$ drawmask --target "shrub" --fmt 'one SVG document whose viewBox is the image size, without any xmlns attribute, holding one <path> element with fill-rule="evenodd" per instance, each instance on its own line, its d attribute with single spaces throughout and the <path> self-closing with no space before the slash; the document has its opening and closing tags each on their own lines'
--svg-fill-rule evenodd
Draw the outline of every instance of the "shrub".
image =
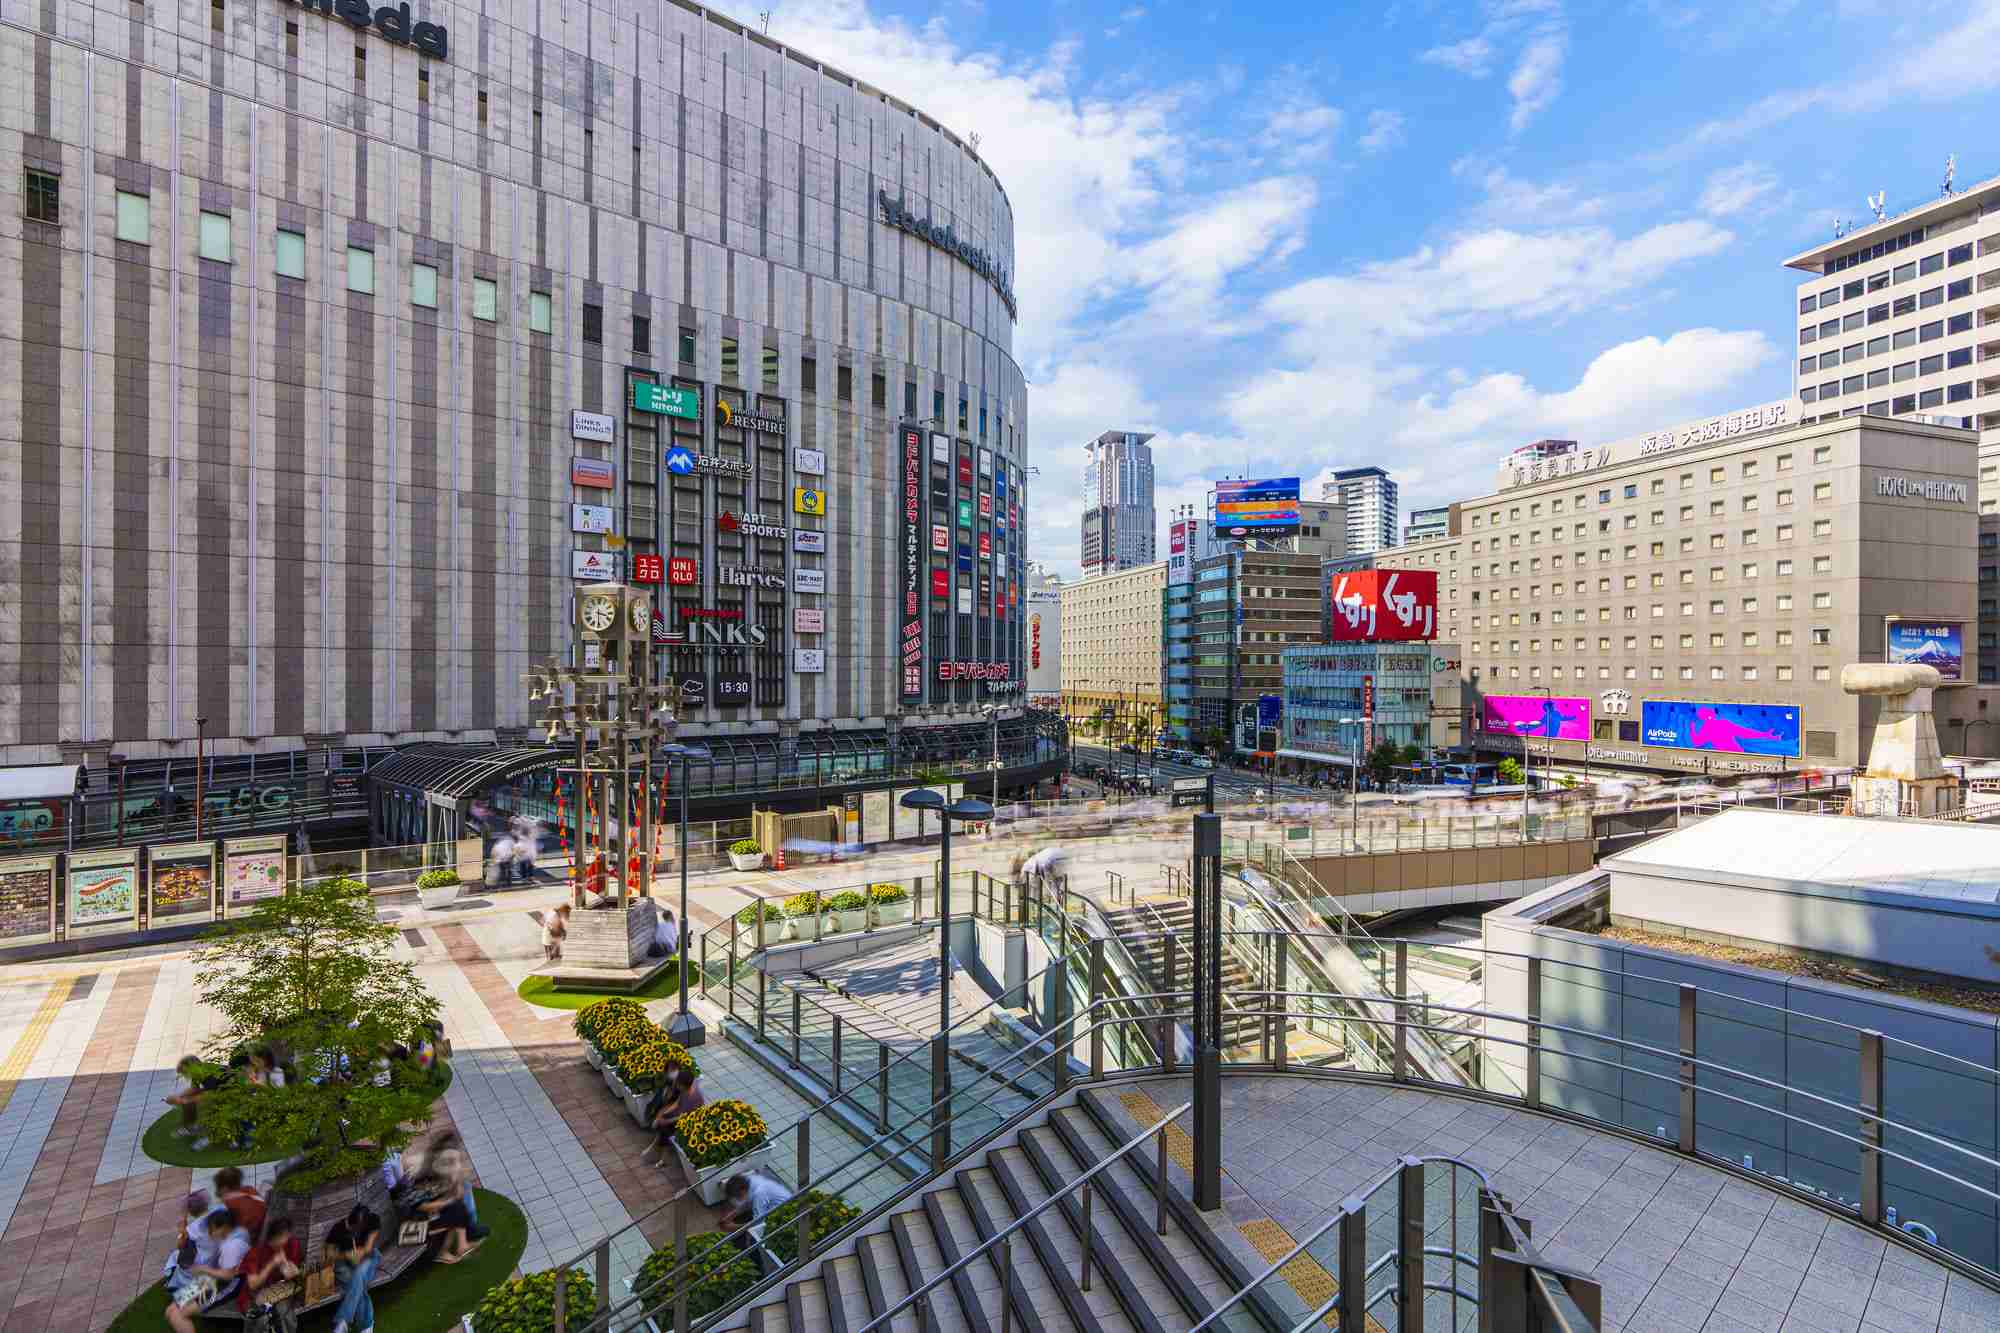
<svg viewBox="0 0 2000 1333">
<path fill-rule="evenodd" d="M 754 839 L 744 838 L 736 841 L 729 846 L 728 851 L 731 855 L 746 855 L 761 854 L 762 849 Z"/>
<path fill-rule="evenodd" d="M 771 1211 L 764 1220 L 766 1248 L 784 1264 L 797 1259 L 797 1231 L 795 1219 L 802 1206 L 809 1210 L 809 1249 L 816 1250 L 825 1239 L 860 1215 L 860 1210 L 839 1196 L 818 1190 L 810 1190 L 800 1199 L 791 1200 Z"/>
<path fill-rule="evenodd" d="M 909 896 L 908 891 L 899 884 L 886 882 L 870 884 L 868 891 L 870 897 L 875 904 L 880 905 L 899 903 L 907 900 Z"/>
<path fill-rule="evenodd" d="M 418 889 L 429 889 L 456 886 L 459 882 L 458 872 L 441 868 L 427 871 L 420 875 L 415 883 Z"/>
<path fill-rule="evenodd" d="M 825 903 L 827 910 L 841 912 L 865 910 L 869 904 L 868 897 L 858 890 L 845 890 L 831 896 Z"/>
<path fill-rule="evenodd" d="M 672 1244 L 656 1250 L 643 1262 L 634 1289 L 647 1307 L 662 1309 L 661 1328 L 670 1328 L 671 1307 L 678 1289 L 685 1285 L 689 1321 L 694 1322 L 732 1305 L 762 1278 L 756 1257 L 737 1249 L 732 1239 L 717 1231 L 690 1236 L 687 1243 L 687 1267 L 679 1271 Z"/>
<path fill-rule="evenodd" d="M 756 926 L 761 922 L 774 923 L 783 920 L 784 914 L 777 905 L 768 901 L 760 902 L 744 908 L 737 913 L 735 919 L 740 926 Z"/>
<path fill-rule="evenodd" d="M 768 1129 L 761 1115 L 747 1103 L 738 1099 L 725 1099 L 697 1108 L 676 1121 L 675 1132 L 691 1165 L 700 1170 L 725 1164 L 763 1145 L 768 1140 Z"/>
<path fill-rule="evenodd" d="M 789 918 L 801 918 L 816 915 L 822 910 L 821 895 L 814 890 L 796 894 L 786 898 L 783 903 L 783 914 Z"/>
<path fill-rule="evenodd" d="M 530 1275 L 512 1278 L 488 1290 L 472 1313 L 471 1324 L 474 1333 L 546 1333 L 554 1328 L 554 1303 L 556 1270 L 551 1269 Z M 581 1272 L 571 1270 L 566 1273 L 565 1308 L 572 1321 L 594 1309 L 595 1291 L 593 1282 Z"/>
<path fill-rule="evenodd" d="M 655 1027 L 656 1038 L 622 1049 L 616 1060 L 616 1074 L 631 1092 L 650 1092 L 658 1088 L 672 1070 L 684 1068 L 698 1078 L 700 1073 L 698 1063 L 685 1047 L 669 1040 Z"/>
<path fill-rule="evenodd" d="M 590 1004 L 577 1011 L 573 1021 L 573 1030 L 580 1039 L 595 1044 L 597 1032 L 622 1014 L 635 1014 L 643 1018 L 646 1011 L 641 1003 L 630 998 L 614 997 Z"/>
</svg>

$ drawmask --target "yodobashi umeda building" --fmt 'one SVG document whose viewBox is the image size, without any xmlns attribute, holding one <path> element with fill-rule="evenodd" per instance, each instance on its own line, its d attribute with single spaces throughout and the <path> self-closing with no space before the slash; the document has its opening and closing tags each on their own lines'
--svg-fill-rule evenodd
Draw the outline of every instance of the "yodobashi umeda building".
<svg viewBox="0 0 2000 1333">
<path fill-rule="evenodd" d="M 1494 493 L 1460 504 L 1458 625 L 1473 696 L 1473 735 L 1481 750 L 1548 753 L 1560 759 L 1658 771 L 1728 773 L 1847 765 L 1863 760 L 1875 702 L 1842 693 L 1840 668 L 1850 662 L 1923 660 L 1939 667 L 1949 681 L 1935 699 L 1946 748 L 1987 750 L 2000 742 L 1979 720 L 1989 715 L 1995 653 L 1979 636 L 1978 437 L 1974 430 L 1869 414 L 1799 423 L 1800 404 L 1787 399 L 1506 466 Z"/>
<path fill-rule="evenodd" d="M 570 648 L 571 599 L 581 579 L 658 581 L 658 641 L 694 734 L 796 737 L 838 726 L 864 749 L 911 721 L 969 720 L 1022 677 L 1025 388 L 1013 355 L 1014 223 L 1006 191 L 969 145 L 920 110 L 722 16 L 674 0 L 376 4 L 230 0 L 96 6 L 47 0 L 8 8 L 0 26 L 0 303 L 0 762 L 191 753 L 197 715 L 220 750 L 501 737 L 529 721 L 523 671 Z M 920 606 L 907 608 L 904 423 L 921 423 Z"/>
</svg>

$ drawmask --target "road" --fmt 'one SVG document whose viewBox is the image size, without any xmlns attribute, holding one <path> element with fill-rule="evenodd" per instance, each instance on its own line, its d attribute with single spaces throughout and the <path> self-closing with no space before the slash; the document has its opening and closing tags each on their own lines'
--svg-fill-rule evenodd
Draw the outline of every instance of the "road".
<svg viewBox="0 0 2000 1333">
<path fill-rule="evenodd" d="M 1136 756 L 1137 772 L 1151 774 L 1156 782 L 1164 786 L 1176 778 L 1208 776 L 1209 770 L 1182 763 L 1170 763 L 1146 753 Z M 1113 766 L 1121 773 L 1129 774 L 1134 771 L 1135 757 L 1106 747 L 1079 742 L 1075 747 L 1076 762 Z M 1218 787 L 1263 791 L 1267 786 L 1266 780 L 1260 776 L 1218 768 L 1214 770 Z M 1277 796 L 1301 797 L 1324 794 L 1324 789 L 1317 793 L 1303 785 L 1280 779 L 1272 785 Z"/>
</svg>

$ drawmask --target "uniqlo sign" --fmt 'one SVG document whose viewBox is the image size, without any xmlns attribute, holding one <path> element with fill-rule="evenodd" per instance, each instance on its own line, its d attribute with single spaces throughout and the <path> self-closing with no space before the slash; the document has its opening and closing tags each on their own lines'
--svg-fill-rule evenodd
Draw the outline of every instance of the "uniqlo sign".
<svg viewBox="0 0 2000 1333">
<path fill-rule="evenodd" d="M 1437 572 L 1379 569 L 1328 574 L 1327 600 L 1330 642 L 1370 642 L 1427 641 L 1436 638 Z"/>
<path fill-rule="evenodd" d="M 671 557 L 667 563 L 667 581 L 674 586 L 692 586 L 698 582 L 698 566 L 694 557 Z"/>
<path fill-rule="evenodd" d="M 637 583 L 656 584 L 661 583 L 664 576 L 664 563 L 661 556 L 649 554 L 635 554 L 633 562 L 633 581 Z"/>
</svg>

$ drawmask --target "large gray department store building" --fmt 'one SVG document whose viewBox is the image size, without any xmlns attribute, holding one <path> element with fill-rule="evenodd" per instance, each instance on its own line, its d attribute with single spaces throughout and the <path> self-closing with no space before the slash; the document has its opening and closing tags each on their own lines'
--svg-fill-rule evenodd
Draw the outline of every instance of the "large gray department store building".
<svg viewBox="0 0 2000 1333">
<path fill-rule="evenodd" d="M 1936 691 L 1939 731 L 1948 749 L 1992 752 L 2000 708 L 1989 710 L 1996 650 L 1981 617 L 1994 587 L 1979 580 L 1995 558 L 1980 535 L 1977 433 L 1872 414 L 1832 418 L 1797 427 L 1798 404 L 1782 401 L 1507 470 L 1499 491 L 1459 504 L 1459 536 L 1421 549 L 1439 568 L 1447 634 L 1461 635 L 1475 727 L 1482 695 L 1588 698 L 1591 740 L 1527 738 L 1532 754 L 1642 769 L 1723 773 L 1856 763 L 1874 720 L 1874 700 L 1847 696 L 1838 684 L 1843 664 L 1884 660 L 1892 622 L 1956 629 L 1962 642 L 1961 681 Z M 1790 706 L 1800 711 L 1798 756 L 1778 757 L 1664 745 L 1640 735 L 1646 700 Z M 1520 738 L 1474 732 L 1479 749 L 1521 752 Z"/>
<path fill-rule="evenodd" d="M 0 763 L 190 754 L 199 716 L 212 750 L 509 737 L 530 721 L 523 671 L 570 648 L 571 597 L 581 577 L 659 578 L 660 642 L 696 735 L 884 732 L 913 717 L 967 720 L 1022 679 L 1025 396 L 1013 353 L 1013 218 L 1005 190 L 968 145 L 918 110 L 727 19 L 684 3 L 465 4 L 426 0 L 371 25 L 279 0 L 95 8 L 54 0 L 0 21 L 5 206 L 0 271 L 19 303 L 0 328 L 0 539 L 11 576 L 0 585 Z"/>
</svg>

